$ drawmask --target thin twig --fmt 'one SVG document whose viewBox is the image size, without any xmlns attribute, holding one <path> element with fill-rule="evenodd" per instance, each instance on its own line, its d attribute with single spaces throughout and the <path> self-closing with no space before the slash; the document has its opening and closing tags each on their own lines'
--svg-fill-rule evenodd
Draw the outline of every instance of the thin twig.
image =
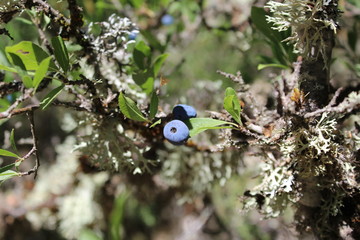
<svg viewBox="0 0 360 240">
<path fill-rule="evenodd" d="M 35 130 L 34 117 L 33 111 L 30 111 L 26 113 L 28 117 L 30 123 L 30 127 L 33 140 L 33 146 L 32 150 L 23 158 L 27 158 L 32 154 L 34 154 L 36 159 L 35 161 L 35 165 L 33 168 L 26 172 L 22 172 L 20 176 L 29 175 L 33 173 L 34 173 L 34 179 L 36 178 L 38 169 L 40 165 L 40 161 L 37 152 L 38 149 L 37 144 L 37 139 L 35 134 Z"/>
<path fill-rule="evenodd" d="M 39 108 L 39 105 L 31 105 L 33 106 L 28 106 L 23 108 L 15 109 L 10 110 L 12 111 L 1 112 L 0 115 L 0 119 L 10 118 L 11 116 L 31 112 Z"/>
<path fill-rule="evenodd" d="M 305 114 L 304 118 L 308 118 L 320 115 L 321 114 L 324 112 L 338 112 L 342 110 L 338 108 L 340 107 L 331 107 L 335 104 L 338 97 L 343 90 L 343 88 L 338 88 L 333 97 L 327 106 L 324 107 L 315 111 Z M 345 104 L 345 99 L 344 102 Z"/>
</svg>

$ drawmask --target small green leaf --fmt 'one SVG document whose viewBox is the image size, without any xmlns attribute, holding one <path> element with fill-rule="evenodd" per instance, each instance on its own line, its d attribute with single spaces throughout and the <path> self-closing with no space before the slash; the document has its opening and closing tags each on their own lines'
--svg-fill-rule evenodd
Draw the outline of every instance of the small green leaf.
<svg viewBox="0 0 360 240">
<path fill-rule="evenodd" d="M 161 124 L 161 119 L 158 119 L 157 121 L 152 124 L 149 128 L 153 128 L 155 126 L 159 124 Z"/>
<path fill-rule="evenodd" d="M 0 173 L 2 173 L 6 171 L 11 169 L 11 168 L 15 167 L 15 163 L 12 163 L 10 164 L 0 168 Z"/>
<path fill-rule="evenodd" d="M 49 56 L 42 48 L 35 44 L 29 41 L 23 41 L 15 45 L 6 47 L 5 50 L 8 57 L 9 61 L 16 65 L 18 64 L 14 62 L 14 58 L 13 55 L 15 55 L 20 58 L 26 70 L 37 70 L 38 66 L 39 66 L 40 62 Z"/>
<path fill-rule="evenodd" d="M 276 63 L 272 64 L 259 64 L 257 68 L 259 70 L 261 70 L 269 67 L 273 67 L 285 69 L 289 69 L 289 67 L 281 64 L 277 64 Z"/>
<path fill-rule="evenodd" d="M 61 92 L 64 87 L 64 85 L 62 85 L 54 89 L 48 94 L 47 94 L 41 102 L 40 105 L 40 107 L 43 111 L 50 103 L 51 105 L 51 103 Z"/>
<path fill-rule="evenodd" d="M 224 107 L 227 112 L 232 116 L 234 120 L 240 124 L 241 124 L 240 115 L 240 111 L 236 110 L 236 104 L 233 104 L 238 100 L 236 96 L 231 95 L 224 98 Z"/>
<path fill-rule="evenodd" d="M 150 57 L 151 51 L 150 47 L 146 45 L 143 41 L 139 41 L 136 45 L 133 52 L 133 56 L 135 64 L 141 69 L 143 70 L 146 69 L 149 64 L 148 59 L 149 55 Z"/>
<path fill-rule="evenodd" d="M 99 237 L 93 230 L 89 229 L 83 229 L 80 233 L 78 239 L 79 240 L 101 240 L 103 239 Z"/>
<path fill-rule="evenodd" d="M 29 20 L 18 16 L 15 18 L 13 19 L 15 20 L 28 25 L 34 25 L 32 24 L 34 23 Z"/>
<path fill-rule="evenodd" d="M 114 202 L 114 206 L 111 212 L 110 217 L 110 224 L 109 231 L 110 229 L 111 238 L 109 239 L 116 240 L 121 240 L 123 236 L 123 231 L 121 231 L 124 218 L 124 214 L 126 210 L 126 202 L 129 198 L 129 194 L 125 192 L 126 193 L 122 193 L 118 196 L 116 198 Z"/>
<path fill-rule="evenodd" d="M 45 77 L 49 67 L 50 63 L 51 57 L 47 57 L 49 58 L 44 59 L 40 64 L 38 68 L 35 73 L 33 81 L 33 86 L 35 90 L 34 90 L 35 92 L 41 82 L 44 78 Z"/>
<path fill-rule="evenodd" d="M 9 61 L 15 66 L 19 67 L 21 71 L 26 71 L 26 68 L 22 60 L 19 56 L 15 54 L 10 52 L 10 53 L 7 54 Z"/>
<path fill-rule="evenodd" d="M 153 65 L 154 71 L 154 76 L 155 78 L 158 74 L 161 68 L 161 67 L 165 61 L 169 54 L 165 53 L 166 54 L 163 54 L 159 56 L 155 59 L 155 61 Z"/>
<path fill-rule="evenodd" d="M 189 127 L 190 133 L 190 137 L 192 137 L 206 130 L 211 129 L 218 129 L 231 128 L 235 128 L 233 127 L 228 125 L 232 125 L 236 127 L 237 125 L 233 123 L 215 119 L 209 118 L 191 118 L 185 121 L 185 122 L 188 127 Z M 227 125 L 225 126 L 220 126 L 222 125 Z"/>
<path fill-rule="evenodd" d="M 9 101 L 4 99 L 0 99 L 0 112 L 6 111 L 10 105 L 10 102 Z"/>
<path fill-rule="evenodd" d="M 150 109 L 149 118 L 152 119 L 154 118 L 158 110 L 158 97 L 155 91 L 153 91 L 151 97 L 150 105 Z"/>
<path fill-rule="evenodd" d="M 118 99 L 120 111 L 124 114 L 124 116 L 130 119 L 138 121 L 148 121 L 143 115 L 137 106 L 135 102 L 131 99 L 123 95 L 125 94 L 121 93 L 120 94 Z"/>
<path fill-rule="evenodd" d="M 69 70 L 69 58 L 67 49 L 62 38 L 63 37 L 58 36 L 51 38 L 52 45 L 54 49 L 55 58 L 63 70 L 66 72 Z"/>
<path fill-rule="evenodd" d="M 279 32 L 278 34 L 275 30 L 271 29 L 271 25 L 266 21 L 266 10 L 265 12 L 264 8 L 258 7 L 253 6 L 251 9 L 251 19 L 254 24 L 258 30 L 259 30 L 269 39 L 273 42 L 279 42 L 283 40 L 284 39 L 279 38 Z"/>
<path fill-rule="evenodd" d="M 6 150 L 2 149 L 0 149 L 0 156 L 6 156 L 10 157 L 19 158 L 21 157 L 16 154 Z"/>
<path fill-rule="evenodd" d="M 237 95 L 236 91 L 232 88 L 231 87 L 227 87 L 225 91 L 225 96 L 232 96 L 230 95 L 234 96 L 238 96 Z"/>
<path fill-rule="evenodd" d="M 152 93 L 154 86 L 154 76 L 153 69 L 148 69 L 144 71 L 140 70 L 133 74 L 133 78 L 136 84 L 140 86 L 143 91 L 148 95 Z"/>
<path fill-rule="evenodd" d="M 233 88 L 229 87 L 228 87 L 225 92 L 224 104 L 223 104 L 226 111 L 230 112 L 229 113 L 234 119 L 237 122 L 241 125 L 242 125 L 240 117 L 241 109 L 240 103 L 235 90 Z"/>
<path fill-rule="evenodd" d="M 33 86 L 32 79 L 31 77 L 27 75 L 23 75 L 21 78 L 23 83 L 26 88 L 32 88 Z"/>
<path fill-rule="evenodd" d="M 0 64 L 0 70 L 3 70 L 15 73 L 17 73 L 17 70 L 14 68 L 8 67 Z"/>
<path fill-rule="evenodd" d="M 10 136 L 10 140 L 12 148 L 16 153 L 18 151 L 16 146 L 14 133 L 14 129 L 12 129 Z"/>
<path fill-rule="evenodd" d="M 7 171 L 0 173 L 0 181 L 4 181 L 9 179 L 15 176 L 16 176 L 20 175 L 16 172 L 12 170 L 7 170 Z"/>
<path fill-rule="evenodd" d="M 161 43 L 150 31 L 146 30 L 141 30 L 140 32 L 143 37 L 144 35 L 144 37 L 152 47 L 162 52 L 166 49 L 165 48 Z"/>
<path fill-rule="evenodd" d="M 292 60 L 296 57 L 293 53 L 293 46 L 290 44 L 282 42 L 282 40 L 290 36 L 291 32 L 287 31 L 280 32 L 276 30 L 272 29 L 273 24 L 267 22 L 266 17 L 267 13 L 263 8 L 257 7 L 252 7 L 251 12 L 251 17 L 252 21 L 257 29 L 269 40 L 268 42 L 277 61 L 283 65 L 290 65 L 290 60 Z"/>
</svg>

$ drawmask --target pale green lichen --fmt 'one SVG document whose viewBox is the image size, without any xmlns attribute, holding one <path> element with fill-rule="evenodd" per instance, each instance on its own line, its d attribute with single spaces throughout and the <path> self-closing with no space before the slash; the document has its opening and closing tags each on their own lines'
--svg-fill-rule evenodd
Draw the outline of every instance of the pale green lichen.
<svg viewBox="0 0 360 240">
<path fill-rule="evenodd" d="M 103 119 L 97 118 L 91 115 L 87 115 L 80 123 L 80 132 L 83 132 L 79 137 L 79 144 L 74 148 L 80 151 L 87 156 L 88 156 L 91 163 L 101 168 L 111 170 L 123 172 L 124 171 L 129 171 L 135 173 L 150 172 L 150 166 L 158 163 L 158 161 L 146 159 L 143 157 L 143 153 L 150 149 L 139 146 L 145 141 L 142 137 L 131 130 L 125 131 L 120 123 L 117 119 Z M 133 142 L 139 142 L 138 146 Z"/>
<path fill-rule="evenodd" d="M 280 31 L 285 31 L 291 28 L 292 34 L 290 37 L 284 40 L 294 43 L 294 51 L 305 56 L 314 56 L 314 46 L 320 46 L 324 47 L 320 52 L 324 57 L 326 56 L 325 52 L 325 46 L 327 45 L 324 41 L 324 30 L 329 29 L 336 33 L 338 26 L 337 21 L 336 23 L 337 12 L 328 12 L 325 10 L 332 1 L 325 1 L 321 0 L 311 1 L 286 0 L 283 2 L 269 1 L 266 6 L 273 15 L 267 17 L 267 21 L 273 24 L 273 29 Z"/>
<path fill-rule="evenodd" d="M 176 151 L 171 153 L 167 152 L 160 152 L 160 155 L 166 154 L 166 159 L 163 163 L 162 170 L 160 174 L 162 180 L 169 186 L 187 189 L 187 190 L 179 201 L 184 202 L 190 200 L 194 195 L 201 194 L 210 190 L 213 185 L 219 183 L 220 185 L 225 183 L 231 176 L 238 173 L 241 165 L 240 156 L 235 156 L 228 153 L 220 153 L 222 152 L 215 153 L 199 152 L 195 153 L 186 151 L 186 149 L 177 147 Z"/>
<path fill-rule="evenodd" d="M 303 174 L 309 174 L 309 176 L 317 176 L 325 173 L 325 164 L 332 164 L 332 158 L 336 157 L 339 146 L 334 139 L 336 136 L 335 129 L 336 131 L 336 119 L 329 117 L 325 112 L 315 126 L 307 128 L 298 128 L 291 132 L 289 136 L 280 146 L 281 151 L 286 159 L 291 159 L 292 162 L 298 164 Z"/>
<path fill-rule="evenodd" d="M 54 229 L 58 226 L 65 239 L 76 239 L 81 231 L 91 225 L 100 228 L 104 223 L 100 205 L 96 200 L 100 189 L 108 178 L 110 173 L 104 172 L 93 174 L 86 174 L 78 172 L 79 166 L 79 152 L 72 151 L 75 142 L 75 138 L 70 136 L 61 144 L 56 147 L 57 154 L 56 161 L 53 165 L 40 167 L 37 183 L 29 194 L 25 197 L 25 206 L 28 210 L 25 216 L 35 229 Z M 58 212 L 52 211 L 53 208 L 58 210 Z M 48 205 L 52 207 L 42 207 Z"/>
<path fill-rule="evenodd" d="M 255 187 L 252 192 L 254 194 L 261 194 L 262 196 L 266 196 L 263 203 L 259 205 L 259 203 L 253 200 L 251 201 L 249 197 L 244 206 L 244 210 L 249 210 L 257 206 L 259 207 L 260 211 L 266 218 L 271 217 L 278 217 L 286 208 L 290 202 L 294 202 L 295 200 L 291 193 L 294 187 L 294 176 L 292 171 L 288 170 L 282 166 L 277 167 L 271 162 L 264 162 L 260 168 L 263 176 L 261 184 Z"/>
<path fill-rule="evenodd" d="M 91 224 L 97 223 L 96 226 L 101 227 L 100 221 L 102 222 L 103 218 L 100 204 L 93 200 L 96 198 L 96 192 L 105 182 L 108 178 L 108 173 L 104 172 L 101 172 L 93 175 L 79 174 L 77 178 L 79 181 L 78 185 L 73 190 L 71 193 L 59 199 L 59 213 L 58 215 L 60 223 L 59 225 L 60 231 L 65 238 L 69 239 L 73 239 L 78 237 L 81 231 Z"/>
<path fill-rule="evenodd" d="M 333 114 L 323 113 L 320 119 L 312 123 L 294 126 L 287 137 L 280 141 L 280 151 L 282 155 L 279 159 L 269 158 L 264 162 L 261 168 L 262 177 L 261 184 L 254 188 L 244 202 L 244 209 L 247 210 L 257 206 L 265 217 L 276 217 L 284 211 L 289 204 L 299 203 L 310 206 L 319 206 L 322 210 L 322 216 L 319 218 L 324 221 L 330 216 L 336 216 L 339 212 L 344 198 L 347 194 L 346 186 L 353 188 L 357 187 L 355 167 L 352 163 L 353 155 L 351 149 L 342 146 L 341 141 L 342 138 L 341 133 L 337 128 L 337 123 L 336 118 Z M 256 201 L 256 196 L 263 196 L 263 202 Z M 329 193 L 321 196 L 322 190 Z"/>
</svg>

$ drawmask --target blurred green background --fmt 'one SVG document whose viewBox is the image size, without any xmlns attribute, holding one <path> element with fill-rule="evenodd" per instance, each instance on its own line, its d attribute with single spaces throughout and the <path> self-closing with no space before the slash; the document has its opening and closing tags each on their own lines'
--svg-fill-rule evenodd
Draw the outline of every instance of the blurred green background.
<svg viewBox="0 0 360 240">
<path fill-rule="evenodd" d="M 243 163 L 244 168 L 226 182 L 215 183 L 205 192 L 185 199 L 180 193 L 181 189 L 172 189 L 164 184 L 163 188 L 153 189 L 151 183 L 155 182 L 162 187 L 161 179 L 147 174 L 130 176 L 126 173 L 105 173 L 90 166 L 84 156 L 79 157 L 69 153 L 74 140 L 70 137 L 74 132 L 64 133 L 59 119 L 67 118 L 64 110 L 49 110 L 38 117 L 39 124 L 44 126 L 40 135 L 42 150 L 42 169 L 37 180 L 33 180 L 31 176 L 9 181 L 1 185 L 0 204 L 0 239 L 75 239 L 86 240 L 109 239 L 113 240 L 128 239 L 138 240 L 153 239 L 159 240 L 172 239 L 247 239 L 296 239 L 292 223 L 292 213 L 290 209 L 283 216 L 276 219 L 263 219 L 256 211 L 242 212 L 241 195 L 258 183 L 254 178 L 259 172 L 260 159 L 250 155 L 237 156 Z M 256 69 L 260 63 L 270 63 L 274 56 L 268 41 L 254 25 L 250 15 L 252 6 L 262 7 L 265 1 L 245 0 L 150 0 L 85 0 L 77 2 L 83 9 L 85 26 L 92 22 L 105 21 L 113 13 L 128 18 L 138 26 L 140 33 L 136 36 L 135 41 L 143 40 L 149 44 L 155 56 L 165 52 L 170 54 L 161 71 L 162 78 L 168 83 L 161 87 L 161 105 L 165 109 L 177 103 L 187 103 L 195 106 L 203 117 L 207 110 L 218 111 L 222 109 L 223 90 L 228 86 L 236 87 L 235 83 L 218 74 L 217 70 L 235 74 L 240 71 L 247 84 L 261 80 L 260 88 L 268 88 L 273 80 L 281 71 L 277 68 Z M 359 16 L 354 9 L 360 10 L 358 1 L 339 1 L 344 14 L 334 56 L 333 86 L 341 86 L 346 81 L 356 80 L 360 75 L 358 36 L 360 30 Z M 49 20 L 42 12 L 33 12 L 25 10 L 5 26 L 14 40 L 0 34 L 0 63 L 6 65 L 5 47 L 24 40 L 32 41 L 39 44 L 39 33 L 35 24 L 44 27 Z M 1 144 L 6 144 L 5 136 L 9 129 L 17 127 L 17 138 L 25 139 L 31 136 L 28 128 L 21 125 L 25 118 L 17 117 L 0 126 Z M 49 0 L 50 5 L 68 17 L 67 1 Z M 76 216 L 77 212 L 70 209 L 75 203 L 87 208 L 90 216 Z M 198 94 L 198 89 L 210 87 L 212 95 L 204 96 Z M 6 73 L 3 81 L 12 81 L 12 74 Z M 66 169 L 72 167 L 64 176 L 59 169 Z M 216 133 L 208 133 L 214 138 L 218 137 Z M 75 201 L 83 196 L 86 201 Z M 31 168 L 31 162 L 24 165 Z M 42 19 L 35 23 L 32 19 Z M 164 16 L 169 16 L 165 23 Z M 41 202 L 42 197 L 48 201 Z M 57 30 L 45 29 L 50 32 Z"/>
</svg>

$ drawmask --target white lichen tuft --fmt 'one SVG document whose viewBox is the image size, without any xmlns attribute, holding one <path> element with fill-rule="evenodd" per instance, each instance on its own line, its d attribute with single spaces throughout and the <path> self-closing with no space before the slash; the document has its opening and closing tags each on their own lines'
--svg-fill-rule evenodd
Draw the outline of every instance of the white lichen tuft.
<svg viewBox="0 0 360 240">
<path fill-rule="evenodd" d="M 26 217 L 36 229 L 43 227 L 51 229 L 56 228 L 57 219 L 55 215 L 51 212 L 49 208 L 41 208 L 40 206 L 47 204 L 57 204 L 52 202 L 54 196 L 66 194 L 68 189 L 75 183 L 74 175 L 80 165 L 77 159 L 78 153 L 72 151 L 75 141 L 75 137 L 69 137 L 60 145 L 56 146 L 56 151 L 58 155 L 55 164 L 48 168 L 44 166 L 38 170 L 39 172 L 37 182 L 34 188 L 27 197 L 26 204 L 27 209 L 37 209 L 39 210 L 29 211 L 26 215 Z"/>
<path fill-rule="evenodd" d="M 258 207 L 265 217 L 275 217 L 282 213 L 290 203 L 300 203 L 307 206 L 321 207 L 324 216 L 337 216 L 343 203 L 343 199 L 347 194 L 344 186 L 356 188 L 357 186 L 355 166 L 353 164 L 352 160 L 354 156 L 350 148 L 342 146 L 342 137 L 341 133 L 337 128 L 336 116 L 334 114 L 324 113 L 319 120 L 303 125 L 299 124 L 289 132 L 288 136 L 279 143 L 281 156 L 279 159 L 269 158 L 263 163 L 261 169 L 262 177 L 261 184 L 256 187 L 247 196 L 243 206 L 245 210 Z M 260 195 L 263 200 L 260 203 L 258 200 Z M 326 191 L 325 195 L 322 191 Z"/>
<path fill-rule="evenodd" d="M 26 197 L 26 208 L 27 210 L 26 217 L 35 229 L 49 229 L 53 230 L 59 227 L 61 233 L 67 239 L 77 239 L 81 231 L 91 225 L 97 227 L 101 227 L 103 219 L 100 205 L 96 202 L 98 191 L 108 178 L 109 174 L 106 172 L 102 172 L 95 174 L 85 174 L 78 172 L 79 167 L 78 152 L 72 152 L 75 141 L 75 137 L 68 137 L 64 142 L 56 147 L 57 154 L 56 162 L 50 167 L 43 166 L 39 171 L 37 182 L 33 190 Z M 58 209 L 58 213 L 53 211 L 52 209 Z"/>
<path fill-rule="evenodd" d="M 134 42 L 134 40 L 129 40 L 128 36 L 132 33 L 137 33 L 138 30 L 135 24 L 131 22 L 129 18 L 122 18 L 114 14 L 112 14 L 107 21 L 99 22 L 91 22 L 88 27 L 88 37 L 91 42 L 93 46 L 95 51 L 102 55 L 110 57 L 111 56 L 121 49 L 126 49 L 129 44 Z"/>
<path fill-rule="evenodd" d="M 78 177 L 79 183 L 73 191 L 69 194 L 59 199 L 59 213 L 58 215 L 60 222 L 59 228 L 62 235 L 68 239 L 73 239 L 78 237 L 81 231 L 91 224 L 98 223 L 96 224 L 99 228 L 99 221 L 103 220 L 102 212 L 101 207 L 98 203 L 94 201 L 96 197 L 96 190 L 103 185 L 108 178 L 108 174 L 106 172 L 102 172 L 94 175 L 79 174 Z"/>
<path fill-rule="evenodd" d="M 80 151 L 84 154 L 88 156 L 90 161 L 95 165 L 101 168 L 106 169 L 123 172 L 123 171 L 127 171 L 139 173 L 148 172 L 150 168 L 150 165 L 154 165 L 158 163 L 157 161 L 143 158 L 143 153 L 148 150 L 146 147 L 140 147 L 133 143 L 137 141 L 139 145 L 144 142 L 140 134 L 136 134 L 132 131 L 125 131 L 117 119 L 98 119 L 93 116 L 89 115 L 82 118 L 86 120 L 80 121 L 80 130 L 82 133 L 79 137 L 79 142 L 75 149 Z"/>
<path fill-rule="evenodd" d="M 323 33 L 325 29 L 330 29 L 336 34 L 338 26 L 336 21 L 337 13 L 329 12 L 326 11 L 326 6 L 330 4 L 322 0 L 310 1 L 286 0 L 283 2 L 279 2 L 270 0 L 265 7 L 269 8 L 270 12 L 274 14 L 270 16 L 266 16 L 267 21 L 273 24 L 273 29 L 279 31 L 285 31 L 291 28 L 292 34 L 290 37 L 284 40 L 294 43 L 294 52 L 307 56 L 314 55 L 313 47 L 321 43 L 320 46 L 326 45 L 323 41 L 324 38 Z M 325 56 L 322 48 L 319 52 Z"/>
<path fill-rule="evenodd" d="M 195 153 L 186 151 L 186 149 L 177 149 L 177 151 L 172 153 L 167 153 L 166 161 L 163 162 L 162 170 L 160 174 L 162 179 L 168 186 L 184 188 L 188 189 L 188 192 L 184 193 L 180 202 L 188 201 L 194 194 L 197 195 L 209 191 L 214 184 L 224 185 L 229 178 L 235 174 L 239 173 L 242 164 L 240 155 L 234 155 L 229 152 L 221 153 L 222 152 L 213 153 L 199 152 Z M 161 155 L 166 153 L 160 153 Z"/>
<path fill-rule="evenodd" d="M 287 169 L 283 166 L 277 166 L 271 161 L 267 161 L 260 165 L 262 166 L 260 167 L 263 177 L 261 183 L 252 190 L 253 195 L 259 194 L 266 197 L 261 205 L 261 212 L 266 218 L 273 217 L 278 217 L 286 208 L 290 202 L 296 202 L 296 194 L 294 194 L 295 188 L 294 174 L 293 171 Z M 248 198 L 245 203 L 243 210 L 247 211 L 254 208 L 259 206 L 259 203 L 253 198 Z"/>
</svg>

